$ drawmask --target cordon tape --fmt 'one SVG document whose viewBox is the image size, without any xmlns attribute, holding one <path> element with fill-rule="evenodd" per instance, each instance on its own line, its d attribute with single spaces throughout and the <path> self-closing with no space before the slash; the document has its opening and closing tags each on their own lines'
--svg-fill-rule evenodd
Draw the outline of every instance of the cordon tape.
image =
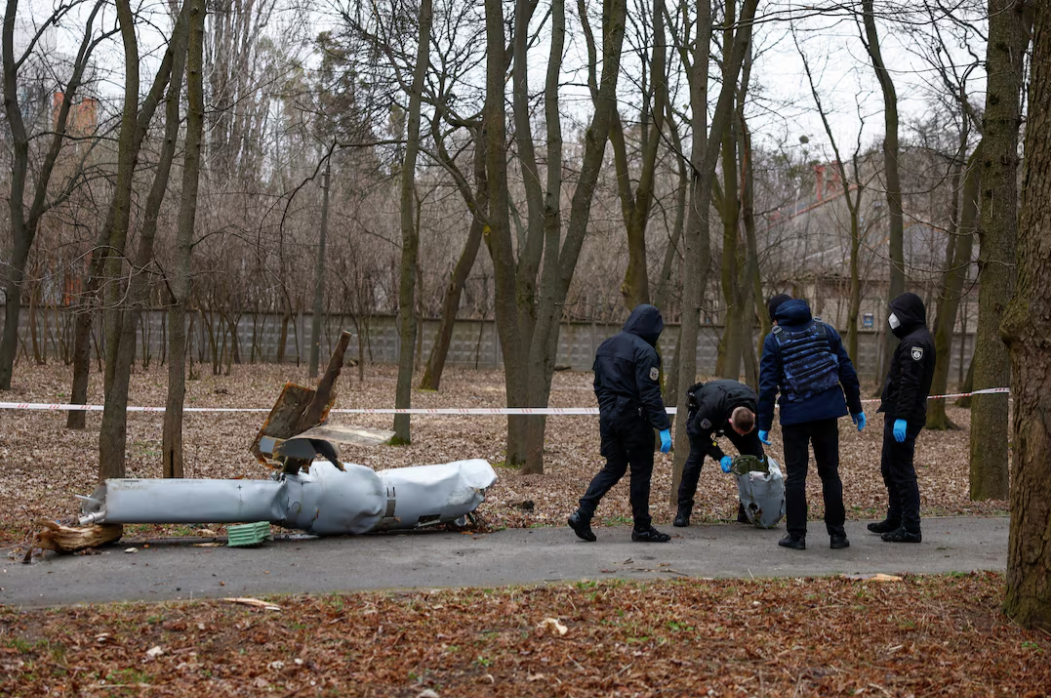
<svg viewBox="0 0 1051 698">
<path fill-rule="evenodd" d="M 552 408 L 379 408 L 333 409 L 330 413 L 349 414 L 404 414 L 427 415 L 561 415 L 570 416 L 599 414 L 599 409 L 595 407 Z M 44 403 L 0 402 L 0 410 L 61 411 L 83 411 L 92 412 L 105 410 L 103 405 L 63 404 Z M 184 413 L 269 413 L 271 409 L 265 408 L 184 407 Z M 929 396 L 928 399 L 951 399 L 982 394 L 1009 393 L 1011 389 L 1005 387 L 983 389 L 970 392 Z M 141 412 L 164 413 L 166 407 L 136 406 L 127 406 L 127 412 Z M 667 412 L 674 415 L 677 411 L 677 407 L 668 407 Z M 879 402 L 879 399 L 863 399 L 863 403 Z"/>
</svg>

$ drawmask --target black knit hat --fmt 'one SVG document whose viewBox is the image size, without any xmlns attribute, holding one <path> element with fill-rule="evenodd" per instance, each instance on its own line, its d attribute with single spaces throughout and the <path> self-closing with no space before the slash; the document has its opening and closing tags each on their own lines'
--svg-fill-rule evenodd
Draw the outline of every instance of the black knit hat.
<svg viewBox="0 0 1051 698">
<path fill-rule="evenodd" d="M 778 308 L 784 303 L 792 299 L 790 295 L 781 293 L 772 297 L 767 302 L 767 306 L 771 322 L 773 322 L 775 318 L 775 314 Z"/>
</svg>

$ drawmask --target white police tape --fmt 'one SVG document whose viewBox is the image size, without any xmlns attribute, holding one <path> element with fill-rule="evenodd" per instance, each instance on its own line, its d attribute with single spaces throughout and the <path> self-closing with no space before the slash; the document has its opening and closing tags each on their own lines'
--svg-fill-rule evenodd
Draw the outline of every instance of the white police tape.
<svg viewBox="0 0 1051 698">
<path fill-rule="evenodd" d="M 599 414 L 599 408 L 572 407 L 574 408 L 377 408 L 333 409 L 330 413 L 349 414 L 404 414 L 427 415 L 559 415 L 566 416 Z M 95 412 L 104 410 L 104 405 L 0 402 L 0 410 L 63 411 L 80 411 Z M 182 410 L 187 413 L 270 413 L 270 408 L 186 407 Z M 1010 389 L 1005 387 L 984 389 L 968 392 L 929 396 L 928 399 L 949 399 L 984 394 L 1009 393 Z M 166 407 L 134 406 L 127 406 L 127 412 L 140 412 L 163 413 Z M 677 411 L 677 407 L 668 407 L 667 412 L 674 415 Z M 863 399 L 863 403 L 879 402 L 879 399 Z"/>
</svg>

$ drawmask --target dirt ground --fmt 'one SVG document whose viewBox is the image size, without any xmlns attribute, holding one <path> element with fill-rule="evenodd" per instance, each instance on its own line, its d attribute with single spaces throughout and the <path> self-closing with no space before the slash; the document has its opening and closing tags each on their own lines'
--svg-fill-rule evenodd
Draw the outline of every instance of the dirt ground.
<svg viewBox="0 0 1051 698">
<path fill-rule="evenodd" d="M 1020 629 L 999 612 L 1005 577 L 994 572 L 892 579 L 884 581 L 837 578 L 753 580 L 603 581 L 547 586 L 267 598 L 266 609 L 223 600 L 153 604 L 108 604 L 25 611 L 0 607 L 0 694 L 13 697 L 66 696 L 341 696 L 417 698 L 489 697 L 818 696 L 1047 696 L 1051 685 L 1051 639 L 1045 634 Z"/>
<path fill-rule="evenodd" d="M 11 547 L 23 543 L 35 519 L 68 517 L 77 510 L 74 494 L 89 495 L 96 481 L 99 413 L 89 413 L 85 432 L 65 429 L 65 413 L 1 410 L 0 425 L 0 545 Z M 479 511 L 492 526 L 562 525 L 600 465 L 597 419 L 591 415 L 548 418 L 544 475 L 523 475 L 513 468 L 497 467 L 500 478 Z M 344 449 L 343 458 L 379 469 L 480 457 L 502 465 L 507 418 L 496 416 L 414 416 L 412 446 Z M 924 515 L 985 514 L 1004 513 L 1007 502 L 972 503 L 968 496 L 968 411 L 950 407 L 950 417 L 962 430 L 922 433 L 915 455 Z M 246 450 L 266 415 L 259 413 L 204 414 L 186 415 L 187 476 L 203 478 L 266 477 L 266 472 Z M 841 420 L 841 472 L 848 518 L 863 519 L 882 516 L 886 495 L 879 471 L 882 418 L 868 402 L 869 426 L 859 435 L 848 419 Z M 285 380 L 309 384 L 304 367 L 235 365 L 230 376 L 213 376 L 205 369 L 199 379 L 188 382 L 187 407 L 271 407 Z M 414 392 L 413 407 L 500 407 L 506 404 L 501 372 L 447 369 L 440 392 Z M 62 365 L 32 366 L 22 363 L 16 367 L 13 390 L 0 394 L 0 400 L 26 402 L 65 402 L 68 398 L 72 371 Z M 131 413 L 128 418 L 128 476 L 160 477 L 161 414 Z M 347 369 L 341 378 L 336 407 L 393 407 L 395 368 L 390 366 L 367 366 L 363 384 L 358 382 L 356 369 Z M 695 520 L 724 520 L 736 515 L 736 489 L 732 479 L 708 461 L 701 476 Z M 595 406 L 590 373 L 564 372 L 555 375 L 551 406 Z M 168 369 L 156 366 L 148 370 L 137 369 L 132 378 L 130 405 L 164 405 Z M 656 455 L 651 504 L 656 525 L 670 525 L 671 455 Z M 627 523 L 630 517 L 627 478 L 603 501 L 595 524 Z M 390 428 L 390 415 L 334 415 L 332 422 Z M 812 466 L 807 491 L 811 518 L 822 517 L 820 482 Z M 125 535 L 186 535 L 185 527 L 129 527 Z M 102 402 L 101 375 L 92 373 L 89 402 Z M 781 458 L 779 430 L 774 428 L 770 453 Z"/>
</svg>

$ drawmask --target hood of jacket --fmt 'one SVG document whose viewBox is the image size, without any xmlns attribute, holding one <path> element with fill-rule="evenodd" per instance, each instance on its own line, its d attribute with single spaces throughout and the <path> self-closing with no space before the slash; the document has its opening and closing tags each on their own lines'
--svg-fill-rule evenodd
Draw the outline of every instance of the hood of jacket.
<svg viewBox="0 0 1051 698">
<path fill-rule="evenodd" d="M 926 311 L 922 299 L 917 295 L 911 292 L 901 294 L 890 303 L 890 308 L 900 322 L 899 326 L 891 330 L 896 337 L 901 338 L 907 335 L 919 327 L 926 325 Z"/>
<path fill-rule="evenodd" d="M 623 331 L 638 336 L 651 345 L 655 347 L 664 327 L 662 316 L 658 308 L 648 304 L 639 304 L 632 312 L 623 327 Z"/>
<path fill-rule="evenodd" d="M 805 300 L 799 299 L 792 299 L 782 303 L 776 308 L 773 319 L 777 321 L 780 326 L 798 326 L 806 324 L 812 320 L 812 314 L 810 309 Z"/>
</svg>

